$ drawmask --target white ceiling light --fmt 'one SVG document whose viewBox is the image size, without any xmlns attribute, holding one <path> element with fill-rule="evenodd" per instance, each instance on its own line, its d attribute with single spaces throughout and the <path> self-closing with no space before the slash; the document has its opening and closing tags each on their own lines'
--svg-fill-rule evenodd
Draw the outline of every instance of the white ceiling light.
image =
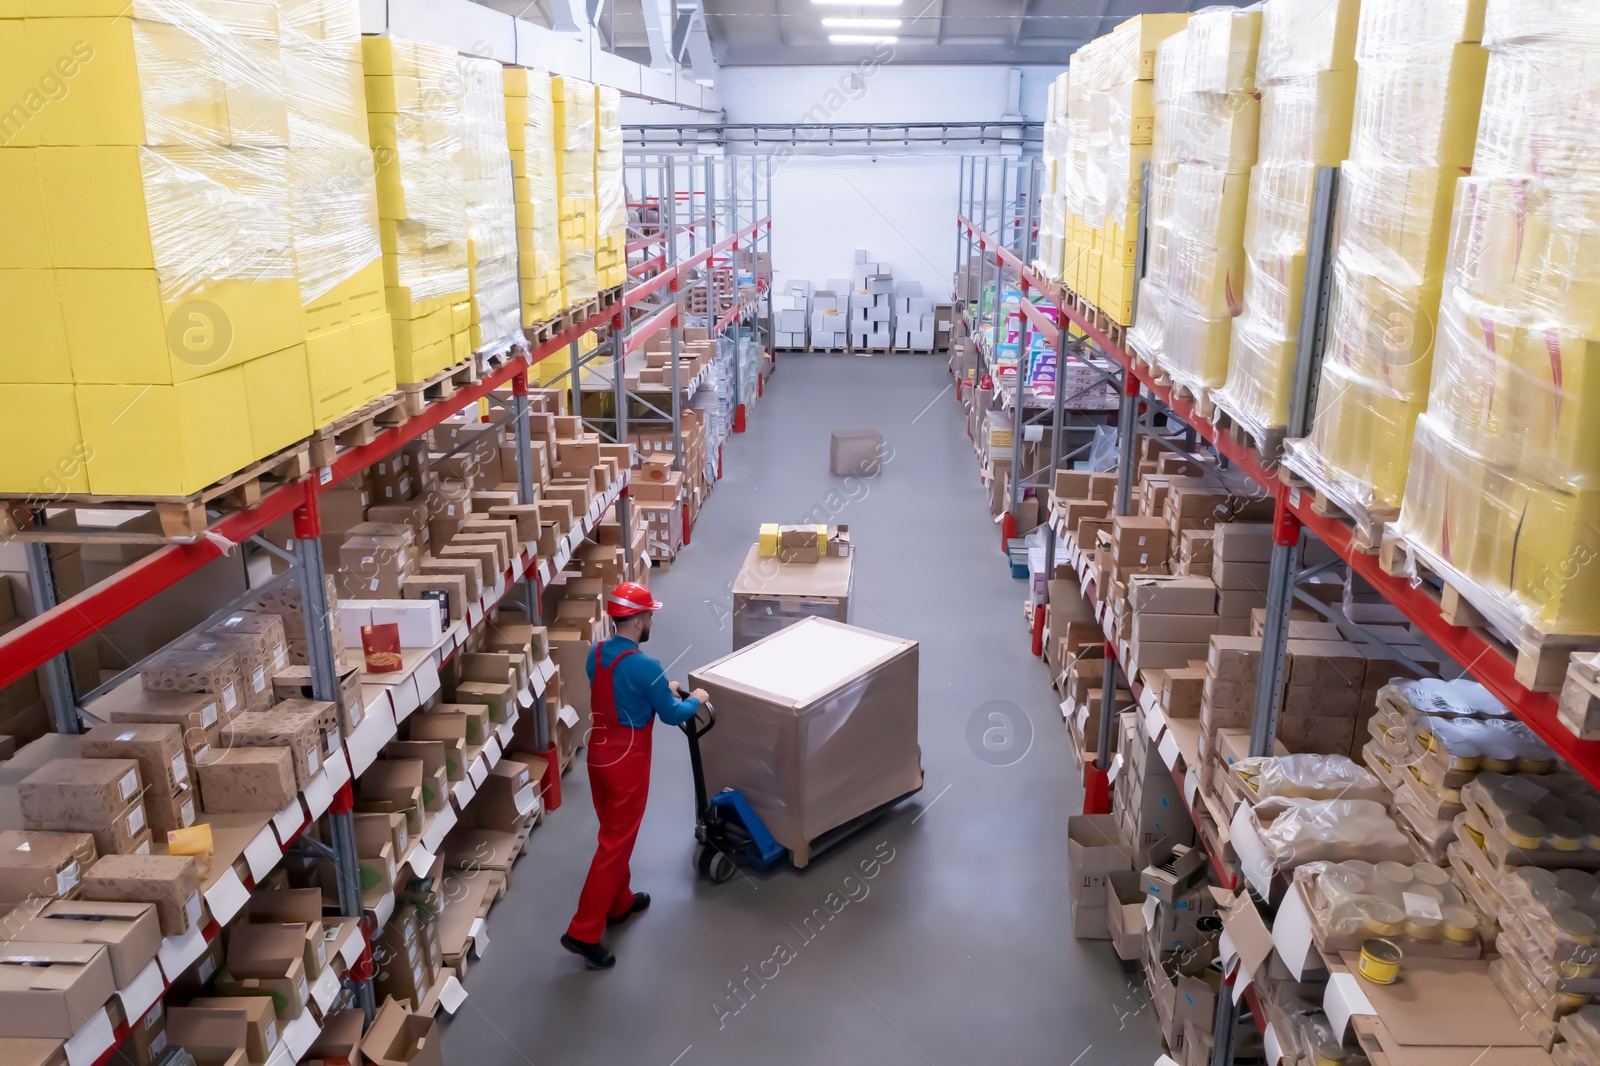
<svg viewBox="0 0 1600 1066">
<path fill-rule="evenodd" d="M 845 30 L 898 30 L 904 21 L 899 18 L 826 17 L 821 20 L 823 27 Z"/>
<path fill-rule="evenodd" d="M 890 35 L 849 34 L 830 34 L 828 38 L 831 43 L 838 44 L 893 44 L 898 42 L 899 37 Z"/>
<path fill-rule="evenodd" d="M 899 7 L 904 0 L 811 0 L 814 6 L 853 7 L 871 8 L 884 7 Z"/>
</svg>

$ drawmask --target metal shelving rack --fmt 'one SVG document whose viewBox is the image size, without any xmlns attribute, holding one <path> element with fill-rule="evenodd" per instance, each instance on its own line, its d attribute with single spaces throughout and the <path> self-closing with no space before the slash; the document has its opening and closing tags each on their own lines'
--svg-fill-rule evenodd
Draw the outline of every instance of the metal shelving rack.
<svg viewBox="0 0 1600 1066">
<path fill-rule="evenodd" d="M 1301 552 L 1307 537 L 1315 537 L 1394 606 L 1420 631 L 1528 726 L 1590 784 L 1600 788 L 1600 741 L 1580 741 L 1558 720 L 1555 696 L 1530 689 L 1516 678 L 1516 661 L 1482 629 L 1450 624 L 1442 614 L 1439 597 L 1426 586 L 1385 572 L 1377 555 L 1357 548 L 1353 528 L 1337 517 L 1317 514 L 1309 495 L 1302 495 L 1256 452 L 1198 413 L 1193 403 L 1157 381 L 1143 362 L 1070 306 L 1058 306 L 1059 326 L 1040 313 L 1031 294 L 1060 291 L 1039 275 L 1008 234 L 1006 207 L 990 201 L 986 159 L 969 159 L 964 165 L 956 233 L 967 263 L 974 252 L 993 262 L 999 279 L 1013 278 L 1023 291 L 1022 312 L 1032 327 L 1054 332 L 1058 353 L 1071 347 L 1070 327 L 1080 331 L 1089 350 L 1111 361 L 1121 399 L 1116 421 L 1120 461 L 1114 513 L 1129 514 L 1137 438 L 1160 415 L 1177 424 L 1251 478 L 1274 503 L 1273 538 L 1263 645 L 1264 669 L 1259 672 L 1253 710 L 1250 751 L 1255 757 L 1273 753 L 1290 608 L 1296 602 L 1318 604 L 1296 586 L 1314 573 L 1300 567 Z M 1311 426 L 1327 315 L 1334 222 L 1340 177 L 1338 168 L 1319 169 L 1310 237 L 1303 318 L 1297 344 L 1288 437 L 1304 436 Z M 1218 995 L 1212 1066 L 1228 1066 L 1233 1060 L 1232 1037 L 1240 1009 L 1233 995 Z M 1107 633 L 1104 708 L 1114 707 L 1119 655 L 1106 618 Z M 1109 767 L 1114 714 L 1103 713 L 1094 768 Z M 1142 206 L 1135 276 L 1144 275 L 1148 219 Z M 1238 879 L 1212 854 L 1212 867 L 1226 887 L 1239 888 Z M 1263 1016 L 1252 984 L 1240 999 L 1258 1020 Z M 1340 615 L 1339 624 L 1377 647 L 1383 643 Z M 1191 805 L 1195 794 L 1174 762 L 1173 771 L 1181 793 Z M 1043 618 L 1036 617 L 1036 649 Z M 1083 594 L 1095 603 L 1092 585 Z M 1128 679 L 1136 698 L 1144 694 Z M 1104 771 L 1086 768 L 1087 777 Z M 1087 566 L 1078 571 L 1087 580 Z"/>
<path fill-rule="evenodd" d="M 247 542 L 290 563 L 293 572 L 254 587 L 230 610 L 294 579 L 301 593 L 313 692 L 318 701 L 339 701 L 338 657 L 325 590 L 319 503 L 321 493 L 416 440 L 451 417 L 486 400 L 508 408 L 516 440 L 518 499 L 531 503 L 535 495 L 529 426 L 529 386 L 541 363 L 576 344 L 586 334 L 604 332 L 611 340 L 595 350 L 605 356 L 620 395 L 624 359 L 657 330 L 671 328 L 676 349 L 680 321 L 676 299 L 658 308 L 652 297 L 677 292 L 680 278 L 709 258 L 765 234 L 770 247 L 770 215 L 737 227 L 680 263 L 669 252 L 650 277 L 630 282 L 612 304 L 531 347 L 524 344 L 502 354 L 502 365 L 485 369 L 482 379 L 378 434 L 370 443 L 341 452 L 331 465 L 267 492 L 250 508 L 219 514 L 202 537 L 169 543 L 69 599 L 57 603 L 46 544 L 28 535 L 62 539 L 62 533 L 44 534 L 48 502 L 33 511 L 34 529 L 23 531 L 37 615 L 0 638 L 0 688 L 43 667 L 59 733 L 79 733 L 83 728 L 85 695 L 99 695 L 133 673 L 132 669 L 90 694 L 75 693 L 66 653 L 98 630 Z M 252 876 L 240 880 L 229 869 L 231 910 L 199 932 L 203 940 L 182 947 L 197 954 L 239 913 L 255 884 L 256 859 L 251 850 L 261 844 L 261 876 L 292 849 L 307 849 L 334 861 L 341 916 L 363 919 L 361 952 L 350 957 L 346 985 L 370 1022 L 374 1008 L 372 942 L 387 916 L 363 907 L 353 825 L 353 783 L 391 736 L 400 713 L 395 691 L 405 684 L 416 699 L 418 682 L 409 673 L 383 696 L 388 733 L 365 731 L 369 723 L 386 721 L 372 714 L 357 729 L 347 732 L 341 718 L 342 753 L 317 780 L 318 796 L 302 793 L 294 813 L 283 812 L 264 827 L 244 856 L 251 861 Z M 427 659 L 430 674 L 447 661 L 494 609 L 512 603 L 512 590 L 521 585 L 520 609 L 537 625 L 541 591 L 577 545 L 571 543 L 554 559 L 541 559 L 527 546 L 490 595 L 468 609 Z M 627 475 L 584 519 L 575 536 L 590 536 L 613 500 L 628 531 Z M 127 1020 L 112 1028 L 108 1022 L 92 1041 L 97 1050 L 74 1061 L 108 1062 L 132 1030 Z M 536 743 L 551 751 L 542 694 L 545 677 L 524 691 L 524 707 L 534 712 Z M 261 537 L 269 524 L 292 518 L 295 543 L 286 553 Z M 608 437 L 627 442 L 626 406 L 618 396 L 618 417 Z M 307 829 L 326 816 L 331 847 L 305 836 Z M 506 423 L 489 422 L 483 432 L 498 432 Z"/>
</svg>

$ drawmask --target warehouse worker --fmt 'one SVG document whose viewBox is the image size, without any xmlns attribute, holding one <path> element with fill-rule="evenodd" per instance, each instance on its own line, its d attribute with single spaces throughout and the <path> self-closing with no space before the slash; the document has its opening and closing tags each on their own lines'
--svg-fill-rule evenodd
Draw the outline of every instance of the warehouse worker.
<svg viewBox="0 0 1600 1066">
<path fill-rule="evenodd" d="M 591 969 L 606 969 L 615 964 L 614 955 L 599 942 L 604 925 L 618 925 L 650 906 L 649 895 L 631 890 L 629 865 L 649 793 L 653 715 L 672 727 L 692 719 L 708 696 L 698 688 L 685 700 L 677 683 L 668 683 L 660 662 L 641 652 L 639 645 L 649 640 L 653 613 L 662 606 L 643 585 L 626 581 L 607 595 L 606 608 L 615 625 L 615 635 L 597 646 L 586 667 L 591 683 L 592 730 L 588 739 L 588 764 L 592 794 L 599 822 L 598 844 L 574 917 L 560 942 L 564 948 L 582 957 Z"/>
</svg>

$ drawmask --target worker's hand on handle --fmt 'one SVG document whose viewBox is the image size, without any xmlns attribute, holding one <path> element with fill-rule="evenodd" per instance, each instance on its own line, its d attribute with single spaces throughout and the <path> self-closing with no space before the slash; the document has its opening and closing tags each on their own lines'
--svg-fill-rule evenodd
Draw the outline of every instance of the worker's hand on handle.
<svg viewBox="0 0 1600 1066">
<path fill-rule="evenodd" d="M 684 692 L 682 687 L 677 681 L 673 680 L 668 683 L 674 696 L 679 699 L 684 699 Z"/>
<path fill-rule="evenodd" d="M 705 690 L 696 688 L 690 694 L 690 698 L 698 700 L 703 705 L 709 705 L 709 694 Z"/>
</svg>

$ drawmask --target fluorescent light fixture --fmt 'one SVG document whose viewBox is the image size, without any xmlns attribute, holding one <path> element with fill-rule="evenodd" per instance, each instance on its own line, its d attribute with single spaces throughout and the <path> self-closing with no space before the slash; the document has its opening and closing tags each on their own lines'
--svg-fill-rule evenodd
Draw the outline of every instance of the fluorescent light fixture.
<svg viewBox="0 0 1600 1066">
<path fill-rule="evenodd" d="M 847 30 L 898 30 L 904 21 L 899 18 L 839 17 L 824 17 L 820 23 L 827 28 Z"/>
<path fill-rule="evenodd" d="M 886 7 L 899 7 L 904 0 L 810 0 L 814 6 L 853 7 L 871 8 Z"/>
<path fill-rule="evenodd" d="M 893 44 L 898 42 L 899 37 L 890 35 L 849 34 L 830 34 L 828 39 L 833 44 Z"/>
</svg>

